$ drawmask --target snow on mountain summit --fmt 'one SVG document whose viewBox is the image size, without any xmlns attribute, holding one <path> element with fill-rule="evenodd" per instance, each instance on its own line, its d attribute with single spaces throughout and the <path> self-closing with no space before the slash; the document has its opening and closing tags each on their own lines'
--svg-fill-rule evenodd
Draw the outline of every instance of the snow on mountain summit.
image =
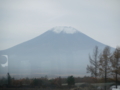
<svg viewBox="0 0 120 90">
<path fill-rule="evenodd" d="M 78 32 L 75 28 L 66 26 L 58 26 L 51 29 L 51 30 L 56 33 L 61 33 L 61 32 L 69 34 L 72 34 Z"/>
</svg>

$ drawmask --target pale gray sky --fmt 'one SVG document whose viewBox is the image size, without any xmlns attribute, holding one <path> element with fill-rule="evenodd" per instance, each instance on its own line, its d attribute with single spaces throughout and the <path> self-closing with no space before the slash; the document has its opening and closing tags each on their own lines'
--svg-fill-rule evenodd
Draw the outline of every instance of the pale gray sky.
<svg viewBox="0 0 120 90">
<path fill-rule="evenodd" d="M 87 35 L 98 41 L 111 46 L 115 47 L 120 44 L 120 0 L 0 0 L 0 50 L 6 49 L 18 44 L 24 42 L 37 36 L 52 28 L 56 26 L 69 26 L 73 27 Z"/>
</svg>

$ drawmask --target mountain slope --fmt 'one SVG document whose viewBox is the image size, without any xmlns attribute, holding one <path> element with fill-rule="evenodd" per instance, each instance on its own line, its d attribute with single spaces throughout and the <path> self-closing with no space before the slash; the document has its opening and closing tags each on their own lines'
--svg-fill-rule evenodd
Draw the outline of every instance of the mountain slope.
<svg viewBox="0 0 120 90">
<path fill-rule="evenodd" d="M 39 36 L 28 41 L 15 46 L 6 50 L 4 50 L 0 51 L 0 55 L 8 55 L 9 67 L 9 71 L 10 73 L 14 73 L 20 75 L 24 73 L 24 74 L 28 75 L 32 75 L 36 73 L 40 74 L 41 75 L 57 75 L 55 76 L 63 75 L 63 76 L 71 74 L 74 75 L 85 75 L 86 73 L 86 67 L 89 62 L 88 58 L 88 54 L 92 52 L 94 47 L 97 46 L 102 49 L 105 45 L 101 43 L 96 41 L 82 33 L 71 27 L 55 27 Z"/>
</svg>

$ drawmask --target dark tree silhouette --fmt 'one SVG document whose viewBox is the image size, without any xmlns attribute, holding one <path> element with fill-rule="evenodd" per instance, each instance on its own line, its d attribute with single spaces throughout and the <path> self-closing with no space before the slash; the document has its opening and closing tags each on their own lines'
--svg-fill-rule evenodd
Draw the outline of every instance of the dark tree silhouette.
<svg viewBox="0 0 120 90">
<path fill-rule="evenodd" d="M 41 86 L 42 84 L 42 80 L 40 79 L 35 79 L 37 78 L 33 79 L 32 85 L 35 86 Z"/>
<path fill-rule="evenodd" d="M 9 87 L 11 84 L 11 77 L 9 73 L 7 73 L 8 85 Z"/>
<path fill-rule="evenodd" d="M 67 79 L 68 86 L 70 87 L 75 84 L 75 80 L 73 76 L 69 76 Z"/>
</svg>

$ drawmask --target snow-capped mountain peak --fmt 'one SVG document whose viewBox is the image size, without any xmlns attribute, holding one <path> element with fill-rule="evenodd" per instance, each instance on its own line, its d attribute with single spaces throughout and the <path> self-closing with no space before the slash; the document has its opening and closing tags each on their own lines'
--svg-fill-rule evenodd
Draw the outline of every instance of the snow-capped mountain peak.
<svg viewBox="0 0 120 90">
<path fill-rule="evenodd" d="M 51 30 L 56 33 L 61 33 L 61 32 L 69 34 L 72 34 L 78 32 L 75 28 L 66 26 L 58 26 L 51 29 Z"/>
</svg>

